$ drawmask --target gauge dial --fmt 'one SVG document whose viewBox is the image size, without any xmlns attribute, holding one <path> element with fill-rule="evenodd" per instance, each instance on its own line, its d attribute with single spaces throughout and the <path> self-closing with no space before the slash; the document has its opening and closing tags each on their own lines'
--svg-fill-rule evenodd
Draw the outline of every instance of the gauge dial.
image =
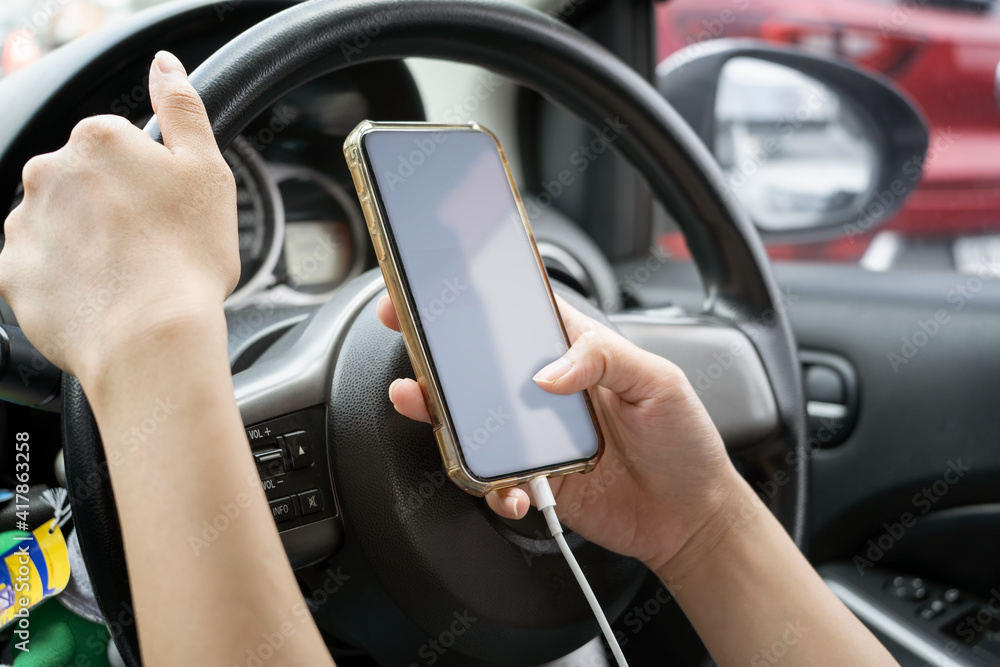
<svg viewBox="0 0 1000 667">
<path fill-rule="evenodd" d="M 307 168 L 287 165 L 275 165 L 273 169 L 283 203 L 286 222 L 284 229 L 283 252 L 276 265 L 275 274 L 288 288 L 290 301 L 299 302 L 322 302 L 352 277 L 359 274 L 365 266 L 365 243 L 364 224 L 355 200 L 338 184 L 323 174 Z"/>
<path fill-rule="evenodd" d="M 245 139 L 237 138 L 225 152 L 224 157 L 234 175 L 237 188 L 238 234 L 241 269 L 240 279 L 233 297 L 256 289 L 269 279 L 269 274 L 277 259 L 283 219 L 280 202 L 280 196 L 259 155 Z"/>
</svg>

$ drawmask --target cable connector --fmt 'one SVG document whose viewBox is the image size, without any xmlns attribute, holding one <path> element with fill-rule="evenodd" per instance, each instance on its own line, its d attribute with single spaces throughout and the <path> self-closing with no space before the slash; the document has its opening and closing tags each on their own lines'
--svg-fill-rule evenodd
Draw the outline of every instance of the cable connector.
<svg viewBox="0 0 1000 667">
<path fill-rule="evenodd" d="M 610 625 L 592 589 L 568 544 L 563 533 L 563 528 L 555 512 L 556 501 L 547 477 L 539 476 L 530 480 L 529 484 L 536 507 L 542 512 L 551 533 L 579 584 L 595 616 L 619 667 L 629 667 Z"/>
<path fill-rule="evenodd" d="M 563 533 L 563 529 L 554 510 L 556 503 L 548 478 L 543 476 L 530 479 L 529 484 L 536 507 L 542 512 L 546 520 L 550 533 L 553 538 Z"/>
</svg>

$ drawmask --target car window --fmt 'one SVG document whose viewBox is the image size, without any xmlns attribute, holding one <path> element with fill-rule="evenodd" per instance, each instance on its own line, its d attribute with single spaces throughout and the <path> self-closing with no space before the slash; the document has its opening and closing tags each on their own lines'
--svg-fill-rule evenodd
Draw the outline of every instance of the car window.
<svg viewBox="0 0 1000 667">
<path fill-rule="evenodd" d="M 845 61 L 891 80 L 910 97 L 927 122 L 931 138 L 925 159 L 912 167 L 915 188 L 900 209 L 881 225 L 843 225 L 829 234 L 767 243 L 772 260 L 854 263 L 873 270 L 907 269 L 981 272 L 983 266 L 1000 266 L 1000 118 L 996 82 L 1000 51 L 1000 4 L 995 0 L 839 0 L 671 0 L 656 5 L 655 24 L 658 63 L 686 47 L 722 38 L 756 38 Z M 811 207 L 852 206 L 852 194 L 868 180 L 867 174 L 877 167 L 877 157 L 847 110 L 836 108 L 836 100 L 807 123 L 807 129 L 784 136 L 750 174 L 743 174 L 738 198 L 760 227 L 774 229 L 801 224 Z M 722 76 L 716 106 L 719 122 L 715 153 L 731 184 L 740 155 L 776 135 L 775 118 L 809 86 L 775 66 L 770 69 L 729 62 Z M 680 257 L 686 252 L 682 239 L 662 211 L 654 228 L 654 243 Z M 751 97 L 742 89 L 755 82 Z"/>
</svg>

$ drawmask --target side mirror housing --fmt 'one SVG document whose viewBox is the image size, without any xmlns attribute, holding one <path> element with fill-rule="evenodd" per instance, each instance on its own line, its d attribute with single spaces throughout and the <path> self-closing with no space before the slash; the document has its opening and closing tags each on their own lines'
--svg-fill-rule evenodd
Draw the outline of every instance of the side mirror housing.
<svg viewBox="0 0 1000 667">
<path fill-rule="evenodd" d="M 753 39 L 722 39 L 690 45 L 670 56 L 657 67 L 657 88 L 687 121 L 718 160 L 727 181 L 723 184 L 748 212 L 766 241 L 817 241 L 843 234 L 858 235 L 868 232 L 893 215 L 919 183 L 930 136 L 921 112 L 904 92 L 882 75 L 865 72 L 850 64 Z"/>
</svg>

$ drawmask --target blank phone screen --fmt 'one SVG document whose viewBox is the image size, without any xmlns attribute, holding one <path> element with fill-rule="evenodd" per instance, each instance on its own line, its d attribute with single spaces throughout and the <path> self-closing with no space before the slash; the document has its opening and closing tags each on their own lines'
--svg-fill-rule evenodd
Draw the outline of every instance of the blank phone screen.
<svg viewBox="0 0 1000 667">
<path fill-rule="evenodd" d="M 386 241 L 395 247 L 435 374 L 469 471 L 485 480 L 592 458 L 598 451 L 598 439 L 583 394 L 559 396 L 546 393 L 531 379 L 540 369 L 566 352 L 566 344 L 497 147 L 491 137 L 478 131 L 372 130 L 362 140 L 392 237 Z"/>
</svg>

